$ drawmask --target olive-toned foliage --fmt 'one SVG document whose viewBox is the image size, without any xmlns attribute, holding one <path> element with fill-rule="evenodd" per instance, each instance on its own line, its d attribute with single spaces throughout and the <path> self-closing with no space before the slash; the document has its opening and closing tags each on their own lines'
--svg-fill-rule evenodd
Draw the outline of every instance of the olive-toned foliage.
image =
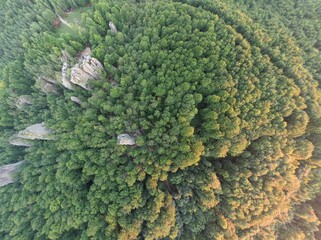
<svg viewBox="0 0 321 240">
<path fill-rule="evenodd" d="M 7 0 L 0 7 L 1 30 L 0 37 L 0 102 L 0 163 L 3 164 L 26 160 L 13 184 L 0 188 L 0 239 L 264 239 L 317 239 L 321 213 L 318 207 L 320 192 L 321 142 L 320 73 L 320 12 L 308 10 L 316 3 L 307 0 L 307 6 L 298 2 L 261 1 L 183 0 L 142 1 L 104 0 L 33 1 Z M 91 90 L 87 91 L 77 86 L 71 91 L 60 84 L 62 61 L 68 54 L 68 64 L 73 66 L 86 46 L 91 48 L 93 56 L 105 66 L 98 80 L 91 82 Z M 44 122 L 54 133 L 54 141 L 34 141 L 30 148 L 9 145 L 8 138 L 18 131 L 38 122 Z M 77 24 L 59 31 L 59 17 L 66 18 L 80 7 L 84 10 L 77 13 Z M 39 90 L 39 78 L 55 80 L 56 93 L 45 93 Z M 117 135 L 128 133 L 135 138 L 136 144 L 132 146 L 117 145 Z M 16 99 L 22 95 L 31 95 L 32 103 L 19 110 L 16 106 Z M 75 95 L 82 101 L 77 105 L 69 99 Z M 117 32 L 110 29 L 109 23 L 117 27 Z M 293 24 L 299 19 L 304 20 L 300 25 Z"/>
</svg>

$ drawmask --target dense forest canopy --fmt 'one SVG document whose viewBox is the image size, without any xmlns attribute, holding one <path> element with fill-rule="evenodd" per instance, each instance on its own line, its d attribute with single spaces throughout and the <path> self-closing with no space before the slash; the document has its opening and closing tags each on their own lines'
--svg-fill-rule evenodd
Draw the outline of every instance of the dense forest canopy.
<svg viewBox="0 0 321 240">
<path fill-rule="evenodd" d="M 14 176 L 15 182 L 0 188 L 0 239 L 207 239 L 320 239 L 321 203 L 321 71 L 321 2 L 317 0 L 292 1 L 236 0 L 91 0 L 4 0 L 0 7 L 0 166 L 24 161 Z M 73 76 L 77 69 L 93 66 L 93 61 L 99 74 L 91 78 L 85 74 L 73 80 L 91 79 L 88 85 L 66 83 L 67 76 Z M 39 126 L 52 135 L 33 140 L 19 138 L 31 127 Z M 132 137 L 136 144 L 122 145 L 116 140 L 121 134 Z"/>
</svg>

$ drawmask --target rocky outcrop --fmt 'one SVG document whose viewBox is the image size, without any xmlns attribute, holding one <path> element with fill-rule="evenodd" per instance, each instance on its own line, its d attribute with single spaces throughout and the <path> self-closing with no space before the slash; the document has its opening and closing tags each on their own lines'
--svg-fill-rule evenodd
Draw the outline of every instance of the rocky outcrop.
<svg viewBox="0 0 321 240">
<path fill-rule="evenodd" d="M 86 47 L 83 51 L 79 53 L 78 60 L 80 62 L 82 61 L 85 56 L 91 56 L 92 52 L 90 48 L 88 47 Z"/>
<path fill-rule="evenodd" d="M 128 134 L 121 134 L 117 136 L 117 140 L 119 145 L 134 145 L 136 144 L 135 140 L 136 139 Z"/>
<path fill-rule="evenodd" d="M 26 106 L 28 105 L 32 105 L 32 97 L 28 95 L 22 95 L 17 98 L 19 99 L 17 99 L 15 104 L 18 109 L 22 109 Z"/>
<path fill-rule="evenodd" d="M 103 67 L 101 63 L 98 60 L 87 55 L 87 56 L 83 57 L 83 58 L 82 62 L 75 65 L 71 70 L 71 82 L 87 90 L 90 90 L 89 85 L 88 85 L 91 80 L 94 80 L 99 78 L 99 74 L 102 70 L 103 72 Z"/>
<path fill-rule="evenodd" d="M 36 87 L 38 87 L 43 92 L 46 94 L 52 93 L 58 95 L 60 94 L 58 90 L 58 87 L 56 86 L 57 82 L 55 80 L 41 76 L 36 81 Z"/>
<path fill-rule="evenodd" d="M 13 174 L 19 170 L 20 166 L 23 162 L 24 161 L 21 161 L 13 164 L 9 164 L 2 166 L 0 166 L 0 187 L 1 187 L 14 182 L 13 175 Z"/>
<path fill-rule="evenodd" d="M 53 138 L 51 130 L 50 130 L 46 127 L 44 123 L 39 123 L 30 126 L 23 130 L 18 132 L 17 137 L 20 138 L 33 140 L 37 139 L 44 140 L 52 140 Z"/>
<path fill-rule="evenodd" d="M 61 84 L 65 87 L 70 90 L 73 90 L 73 87 L 71 83 L 70 78 L 68 75 L 68 68 L 69 66 L 67 62 L 63 62 L 63 65 L 61 71 Z"/>
<path fill-rule="evenodd" d="M 30 140 L 19 137 L 18 136 L 16 133 L 15 135 L 14 135 L 10 138 L 9 139 L 9 143 L 12 145 L 18 146 L 29 147 L 32 145 Z"/>
<path fill-rule="evenodd" d="M 53 139 L 52 132 L 46 127 L 44 123 L 38 123 L 40 124 L 35 124 L 30 126 L 25 129 L 20 131 L 11 137 L 9 139 L 9 143 L 16 146 L 20 146 L 29 147 L 33 144 L 31 140 L 39 139 L 40 140 L 51 140 Z"/>
<path fill-rule="evenodd" d="M 71 101 L 72 101 L 80 105 L 81 105 L 82 101 L 77 97 L 73 96 L 70 97 Z"/>
<path fill-rule="evenodd" d="M 88 82 L 93 79 L 91 75 L 86 72 L 81 68 L 80 64 L 76 64 L 71 70 L 71 81 L 72 83 L 77 85 L 85 89 L 86 90 L 90 90 L 90 87 L 88 86 Z"/>
<path fill-rule="evenodd" d="M 72 59 L 71 55 L 65 50 L 62 50 L 61 53 L 62 53 L 61 60 L 62 62 L 66 62 L 70 60 L 71 59 Z"/>
<path fill-rule="evenodd" d="M 111 28 L 112 33 L 117 33 L 118 32 L 116 27 L 110 20 L 109 25 L 110 30 Z"/>
<path fill-rule="evenodd" d="M 92 58 L 88 55 L 83 57 L 83 70 L 87 73 L 91 75 L 94 79 L 98 79 L 99 78 L 99 74 L 103 71 L 103 66 L 97 59 L 93 58 Z"/>
<path fill-rule="evenodd" d="M 67 51 L 63 50 L 62 49 L 62 54 L 61 59 L 62 63 L 63 63 L 61 71 L 61 76 L 60 83 L 65 87 L 70 90 L 73 90 L 73 87 L 70 81 L 70 68 L 69 70 L 70 61 L 71 57 Z"/>
<path fill-rule="evenodd" d="M 54 79 L 49 77 L 41 76 L 40 79 L 46 82 L 53 84 L 58 84 L 58 82 Z"/>
<path fill-rule="evenodd" d="M 62 51 L 61 61 L 63 63 L 61 71 L 61 78 L 59 81 L 64 87 L 70 90 L 73 90 L 73 83 L 87 90 L 90 90 L 89 85 L 89 81 L 99 79 L 99 75 L 103 70 L 103 66 L 96 58 L 91 58 L 90 53 L 91 55 L 91 50 L 88 46 L 79 54 L 78 58 L 78 63 L 74 65 L 74 66 L 70 68 L 71 62 L 71 57 L 66 51 Z"/>
</svg>

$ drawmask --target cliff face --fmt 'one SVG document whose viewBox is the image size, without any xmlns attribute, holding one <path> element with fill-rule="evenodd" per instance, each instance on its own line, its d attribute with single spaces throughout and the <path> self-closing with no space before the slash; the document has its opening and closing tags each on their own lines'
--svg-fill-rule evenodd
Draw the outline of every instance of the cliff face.
<svg viewBox="0 0 321 240">
<path fill-rule="evenodd" d="M 14 182 L 13 175 L 17 170 L 18 172 L 20 165 L 24 162 L 22 161 L 12 164 L 8 164 L 3 166 L 0 166 L 0 187 L 1 187 Z"/>
</svg>

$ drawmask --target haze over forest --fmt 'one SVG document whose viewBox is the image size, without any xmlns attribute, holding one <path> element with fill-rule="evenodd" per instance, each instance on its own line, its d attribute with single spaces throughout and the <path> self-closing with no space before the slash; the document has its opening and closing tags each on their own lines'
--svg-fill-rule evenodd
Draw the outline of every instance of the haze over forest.
<svg viewBox="0 0 321 240">
<path fill-rule="evenodd" d="M 39 0 L 2 0 L 0 10 L 0 240 L 58 239 L 163 240 L 234 240 L 306 240 L 321 239 L 321 0 L 315 0 Z"/>
</svg>

